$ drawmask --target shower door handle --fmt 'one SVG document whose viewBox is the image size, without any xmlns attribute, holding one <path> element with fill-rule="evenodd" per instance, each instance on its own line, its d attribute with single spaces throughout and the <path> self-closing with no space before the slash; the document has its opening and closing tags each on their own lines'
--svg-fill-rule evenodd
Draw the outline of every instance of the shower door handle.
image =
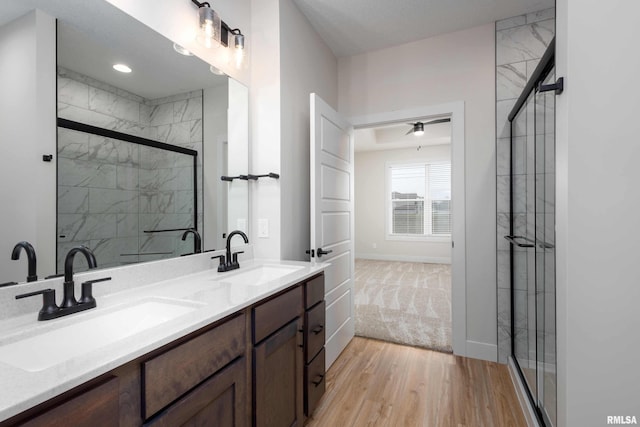
<svg viewBox="0 0 640 427">
<path fill-rule="evenodd" d="M 504 238 L 510 242 L 510 243 L 523 248 L 528 248 L 535 247 L 535 245 L 536 244 L 519 242 L 515 239 L 521 239 L 525 241 L 525 242 L 529 242 L 530 239 L 527 238 L 523 236 L 504 236 Z"/>
</svg>

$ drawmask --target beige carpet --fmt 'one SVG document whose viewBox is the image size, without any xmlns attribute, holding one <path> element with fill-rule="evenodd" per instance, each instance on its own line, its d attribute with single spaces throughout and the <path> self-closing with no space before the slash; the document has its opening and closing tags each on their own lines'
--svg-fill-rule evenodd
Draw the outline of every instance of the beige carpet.
<svg viewBox="0 0 640 427">
<path fill-rule="evenodd" d="M 435 264 L 381 261 L 355 259 L 355 333 L 359 336 L 432 349 L 451 353 L 451 266 L 446 264 Z"/>
</svg>

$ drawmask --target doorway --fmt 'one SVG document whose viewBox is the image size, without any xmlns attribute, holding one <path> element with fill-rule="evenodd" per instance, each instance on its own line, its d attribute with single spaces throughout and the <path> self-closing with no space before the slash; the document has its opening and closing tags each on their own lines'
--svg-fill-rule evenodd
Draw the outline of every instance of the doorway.
<svg viewBox="0 0 640 427">
<path fill-rule="evenodd" d="M 444 337 L 450 347 L 437 349 L 452 351 L 458 355 L 466 355 L 465 264 L 464 185 L 464 104 L 459 102 L 449 104 L 383 113 L 353 118 L 351 120 L 356 131 L 397 126 L 404 126 L 405 131 L 410 128 L 407 123 L 425 122 L 436 119 L 450 118 L 450 133 L 447 137 L 451 143 L 444 150 L 449 153 L 451 184 L 450 216 L 450 236 L 445 240 L 447 248 L 444 256 L 433 256 L 440 259 L 425 260 L 425 255 L 419 253 L 403 260 L 386 260 L 393 262 L 404 262 L 409 264 L 396 266 L 409 276 L 423 272 L 409 271 L 417 269 L 410 263 L 422 265 L 427 261 L 442 261 L 449 256 L 450 280 L 450 337 Z M 356 288 L 358 287 L 358 270 L 371 273 L 373 266 L 366 263 L 382 261 L 365 253 L 363 259 L 356 262 Z M 395 206 L 406 209 L 410 207 L 406 200 L 397 200 Z M 385 220 L 387 224 L 393 224 L 393 212 L 390 208 Z M 385 165 L 384 175 L 393 174 L 392 165 Z M 424 149 L 415 143 L 411 149 L 416 153 Z M 429 221 L 422 222 L 432 227 L 435 225 L 432 215 Z M 396 297 L 387 295 L 392 305 L 398 301 Z M 428 167 L 423 166 L 424 170 L 423 175 L 428 177 L 430 172 Z M 387 204 L 393 208 L 395 202 L 389 197 Z M 385 299 L 385 292 L 381 291 L 376 298 Z M 374 242 L 368 242 L 372 251 Z M 360 238 L 356 230 L 356 243 Z M 385 194 L 389 192 L 382 188 L 381 193 Z M 356 289 L 356 305 L 359 303 Z M 427 303 L 424 311 L 430 311 Z M 379 264 L 377 268 L 388 268 Z M 357 201 L 358 195 L 357 189 L 355 195 Z M 356 181 L 359 174 L 356 170 Z M 432 314 L 436 309 L 432 306 Z M 375 259 L 365 260 L 364 257 Z M 404 227 L 410 227 L 407 222 Z M 386 237 L 387 226 L 384 231 Z M 416 325 L 420 333 L 420 326 Z M 409 295 L 408 300 L 413 299 Z M 356 218 L 358 213 L 356 207 Z M 358 140 L 356 135 L 356 145 Z"/>
<path fill-rule="evenodd" d="M 355 334 L 364 337 L 447 352 L 451 352 L 451 130 L 450 117 L 425 118 L 409 123 L 396 123 L 354 130 L 355 259 L 354 302 Z"/>
</svg>

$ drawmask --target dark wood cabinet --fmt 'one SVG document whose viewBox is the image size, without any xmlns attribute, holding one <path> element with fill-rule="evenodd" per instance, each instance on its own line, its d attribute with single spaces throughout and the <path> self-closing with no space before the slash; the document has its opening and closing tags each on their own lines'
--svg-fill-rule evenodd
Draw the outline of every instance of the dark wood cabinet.
<svg viewBox="0 0 640 427">
<path fill-rule="evenodd" d="M 323 347 L 313 360 L 305 366 L 304 384 L 305 390 L 305 415 L 310 416 L 317 406 L 325 391 L 325 349 Z"/>
<path fill-rule="evenodd" d="M 110 377 L 97 385 L 87 388 L 58 404 L 52 408 L 29 419 L 15 424 L 16 425 L 32 427 L 65 427 L 71 425 L 79 427 L 109 427 L 119 424 L 119 405 L 118 378 Z"/>
<path fill-rule="evenodd" d="M 303 347 L 303 288 L 298 285 L 282 293 L 253 308 L 253 341 L 255 345 L 253 352 L 253 363 L 254 387 L 253 424 L 257 427 L 283 427 L 302 426 L 304 422 L 303 407 Z"/>
<path fill-rule="evenodd" d="M 225 322 L 221 325 L 142 363 L 142 407 L 144 419 L 149 418 L 238 357 L 243 355 L 246 347 L 245 316 L 241 314 Z"/>
<path fill-rule="evenodd" d="M 218 427 L 245 427 L 246 394 L 246 366 L 244 358 L 240 358 L 195 388 L 145 424 L 145 426 L 163 427 L 186 426 L 205 426 L 214 425 Z"/>
<path fill-rule="evenodd" d="M 325 340 L 326 308 L 324 297 L 324 275 L 318 275 L 303 284 L 305 297 L 304 354 L 305 367 L 304 378 L 304 413 L 309 418 L 317 406 L 325 390 L 325 354 L 324 350 Z"/>
<path fill-rule="evenodd" d="M 255 427 L 290 427 L 303 425 L 303 404 L 302 385 L 303 375 L 301 330 L 302 326 L 301 318 L 297 318 L 254 347 L 254 367 L 255 383 L 254 422 Z"/>
</svg>

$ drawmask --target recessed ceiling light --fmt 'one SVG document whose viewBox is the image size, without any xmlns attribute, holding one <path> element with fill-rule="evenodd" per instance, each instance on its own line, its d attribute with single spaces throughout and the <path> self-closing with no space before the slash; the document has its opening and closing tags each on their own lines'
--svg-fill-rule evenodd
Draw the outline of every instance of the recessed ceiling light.
<svg viewBox="0 0 640 427">
<path fill-rule="evenodd" d="M 174 50 L 182 55 L 187 56 L 193 56 L 193 54 L 188 50 L 180 45 L 176 43 L 174 43 L 173 46 Z"/>
<path fill-rule="evenodd" d="M 225 73 L 216 67 L 212 65 L 210 66 L 210 70 L 213 74 L 218 75 L 225 75 Z"/>
<path fill-rule="evenodd" d="M 116 70 L 123 73 L 128 73 L 132 72 L 132 69 L 126 65 L 124 64 L 116 64 L 112 67 Z"/>
</svg>

